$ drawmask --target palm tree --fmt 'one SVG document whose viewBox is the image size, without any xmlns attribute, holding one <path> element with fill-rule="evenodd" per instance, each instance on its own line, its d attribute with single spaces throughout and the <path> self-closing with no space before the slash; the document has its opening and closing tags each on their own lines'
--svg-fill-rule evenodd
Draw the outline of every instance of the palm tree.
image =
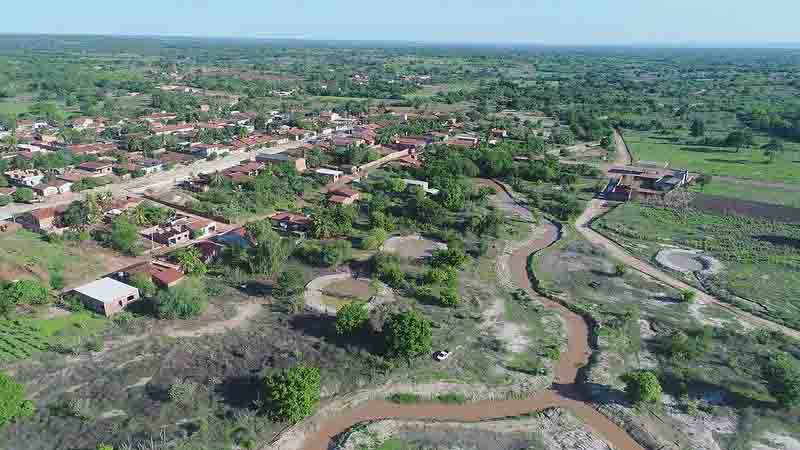
<svg viewBox="0 0 800 450">
<path fill-rule="evenodd" d="M 139 226 L 145 226 L 148 222 L 147 211 L 143 204 L 139 204 L 130 212 L 129 216 L 132 222 Z"/>
<path fill-rule="evenodd" d="M 210 180 L 210 184 L 215 187 L 219 187 L 223 185 L 225 180 L 225 178 L 220 171 L 216 171 L 211 176 Z"/>
</svg>

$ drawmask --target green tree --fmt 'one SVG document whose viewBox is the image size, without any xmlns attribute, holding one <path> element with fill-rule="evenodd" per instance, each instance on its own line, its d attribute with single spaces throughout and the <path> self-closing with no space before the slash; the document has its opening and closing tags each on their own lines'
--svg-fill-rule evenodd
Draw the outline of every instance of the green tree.
<svg viewBox="0 0 800 450">
<path fill-rule="evenodd" d="M 31 416 L 34 411 L 34 406 L 32 402 L 26 399 L 25 387 L 15 381 L 10 377 L 4 373 L 0 373 L 0 427 L 4 426 L 18 418 L 23 418 Z"/>
<path fill-rule="evenodd" d="M 381 246 L 388 237 L 387 231 L 381 228 L 374 228 L 370 230 L 366 236 L 364 236 L 360 243 L 360 247 L 365 250 L 374 250 Z"/>
<path fill-rule="evenodd" d="M 623 375 L 622 380 L 626 383 L 625 392 L 628 399 L 633 403 L 656 403 L 660 402 L 662 393 L 662 388 L 658 379 L 654 373 L 648 371 L 640 370 L 627 373 Z"/>
<path fill-rule="evenodd" d="M 394 313 L 389 318 L 384 327 L 384 334 L 387 350 L 392 357 L 403 358 L 410 362 L 410 360 L 420 355 L 430 352 L 432 344 L 432 339 L 431 322 L 412 309 L 410 311 Z"/>
<path fill-rule="evenodd" d="M 776 398 L 779 404 L 785 407 L 795 407 L 800 405 L 800 363 L 794 358 L 786 352 L 777 352 L 770 357 L 768 364 L 764 369 L 764 376 L 767 381 L 767 387 L 772 396 Z"/>
<path fill-rule="evenodd" d="M 432 267 L 444 268 L 453 268 L 458 269 L 466 262 L 467 256 L 465 252 L 459 248 L 450 248 L 446 249 L 433 250 L 430 263 Z"/>
<path fill-rule="evenodd" d="M 701 137 L 705 135 L 705 122 L 699 119 L 697 119 L 692 122 L 690 129 L 690 135 L 696 138 Z"/>
<path fill-rule="evenodd" d="M 725 144 L 729 146 L 737 148 L 737 152 L 744 147 L 748 147 L 754 145 L 754 140 L 753 135 L 751 130 L 748 129 L 744 130 L 739 130 L 733 131 L 729 133 L 725 140 Z"/>
<path fill-rule="evenodd" d="M 202 275 L 206 273 L 208 269 L 202 257 L 202 254 L 198 248 L 194 246 L 180 248 L 175 254 L 176 260 L 180 266 L 181 266 L 185 273 L 192 275 Z"/>
<path fill-rule="evenodd" d="M 278 278 L 275 288 L 275 293 L 277 297 L 286 298 L 292 297 L 301 294 L 305 289 L 305 280 L 303 274 L 299 269 L 291 268 L 281 273 Z"/>
<path fill-rule="evenodd" d="M 138 231 L 135 225 L 129 222 L 125 217 L 121 216 L 114 220 L 109 239 L 112 247 L 126 254 L 134 256 L 140 255 L 142 250 L 139 241 Z"/>
<path fill-rule="evenodd" d="M 12 198 L 17 202 L 28 202 L 32 201 L 34 197 L 34 193 L 32 189 L 26 187 L 22 187 L 17 189 L 12 195 Z"/>
<path fill-rule="evenodd" d="M 269 412 L 275 419 L 296 423 L 313 413 L 320 399 L 321 379 L 320 371 L 316 368 L 301 365 L 274 372 L 266 376 L 264 380 L 264 392 Z"/>
<path fill-rule="evenodd" d="M 138 289 L 141 296 L 145 298 L 150 298 L 154 296 L 157 292 L 157 288 L 150 275 L 146 273 L 141 272 L 137 272 L 130 277 L 127 283 Z"/>
<path fill-rule="evenodd" d="M 352 257 L 352 246 L 349 241 L 341 240 L 337 240 L 332 243 L 324 245 L 320 248 L 319 258 L 321 265 L 328 267 L 339 265 Z"/>
<path fill-rule="evenodd" d="M 200 316 L 206 309 L 208 302 L 208 296 L 205 284 L 202 279 L 194 277 L 189 277 L 176 286 L 160 291 L 156 297 L 157 309 L 158 317 L 165 319 L 191 319 Z"/>
<path fill-rule="evenodd" d="M 366 323 L 369 319 L 369 314 L 366 303 L 361 302 L 353 302 L 345 305 L 337 311 L 336 318 L 336 328 L 337 334 L 344 336 L 348 335 L 352 335 L 359 331 Z"/>
<path fill-rule="evenodd" d="M 251 247 L 249 251 L 248 262 L 251 272 L 265 275 L 271 277 L 278 273 L 283 265 L 290 255 L 292 251 L 292 245 L 290 241 L 282 238 L 273 230 L 267 228 L 258 232 L 258 234 L 255 238 L 255 245 Z"/>
</svg>

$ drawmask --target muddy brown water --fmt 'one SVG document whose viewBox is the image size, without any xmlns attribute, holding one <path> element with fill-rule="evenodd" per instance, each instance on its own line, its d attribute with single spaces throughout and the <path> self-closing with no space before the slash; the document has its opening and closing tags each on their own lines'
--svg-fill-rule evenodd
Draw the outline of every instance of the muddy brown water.
<svg viewBox="0 0 800 450">
<path fill-rule="evenodd" d="M 593 431 L 603 437 L 615 450 L 645 450 L 622 429 L 594 408 L 589 402 L 588 395 L 576 383 L 577 371 L 587 364 L 591 353 L 589 342 L 589 327 L 584 319 L 558 303 L 536 296 L 549 309 L 558 312 L 567 324 L 568 338 L 568 348 L 561 356 L 556 370 L 555 383 L 550 389 L 523 399 L 477 402 L 460 405 L 430 403 L 416 404 L 396 404 L 381 400 L 374 400 L 346 410 L 323 421 L 315 432 L 307 436 L 302 448 L 306 450 L 328 450 L 332 438 L 361 422 L 385 419 L 403 419 L 474 422 L 521 415 L 553 407 L 561 407 L 567 409 L 586 424 Z M 535 295 L 527 272 L 527 261 L 531 255 L 551 245 L 560 238 L 559 229 L 552 222 L 544 221 L 545 233 L 541 238 L 512 253 L 511 268 L 515 284 Z M 498 185 L 498 196 L 509 196 L 502 186 Z"/>
</svg>

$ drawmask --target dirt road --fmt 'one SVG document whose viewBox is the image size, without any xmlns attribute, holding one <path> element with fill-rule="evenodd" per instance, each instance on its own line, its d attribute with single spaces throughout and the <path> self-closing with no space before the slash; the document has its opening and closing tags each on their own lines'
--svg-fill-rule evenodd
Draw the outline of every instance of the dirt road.
<svg viewBox="0 0 800 450">
<path fill-rule="evenodd" d="M 479 421 L 520 415 L 552 407 L 563 407 L 568 409 L 594 431 L 607 440 L 612 447 L 618 450 L 644 450 L 627 433 L 590 405 L 587 394 L 575 383 L 579 368 L 587 364 L 590 354 L 588 325 L 582 318 L 558 303 L 536 296 L 547 308 L 558 312 L 565 320 L 568 330 L 568 349 L 562 354 L 556 369 L 556 382 L 551 389 L 524 399 L 499 401 L 485 401 L 461 405 L 438 404 L 434 403 L 401 405 L 390 403 L 384 400 L 372 400 L 355 406 L 346 399 L 340 399 L 333 405 L 327 405 L 328 416 L 323 418 L 321 413 L 288 430 L 283 437 L 267 448 L 284 450 L 290 448 L 309 450 L 328 450 L 332 438 L 358 423 L 366 421 L 390 418 L 409 419 L 427 419 L 457 421 Z M 545 220 L 545 231 L 542 237 L 512 254 L 512 275 L 516 285 L 534 295 L 527 270 L 527 262 L 530 255 L 550 246 L 560 238 L 560 231 L 555 224 Z M 514 211 L 524 207 L 516 203 L 503 186 L 496 184 L 502 205 L 514 205 Z"/>
<path fill-rule="evenodd" d="M 601 234 L 590 228 L 591 222 L 608 212 L 611 208 L 602 200 L 593 199 L 584 212 L 576 221 L 576 230 L 593 244 L 605 249 L 611 257 L 640 272 L 679 290 L 690 290 L 696 292 L 696 301 L 700 303 L 714 304 L 732 313 L 741 321 L 754 327 L 774 330 L 795 338 L 800 338 L 800 331 L 789 328 L 740 310 L 686 283 L 675 278 L 652 265 L 631 255 L 625 249 Z"/>
</svg>

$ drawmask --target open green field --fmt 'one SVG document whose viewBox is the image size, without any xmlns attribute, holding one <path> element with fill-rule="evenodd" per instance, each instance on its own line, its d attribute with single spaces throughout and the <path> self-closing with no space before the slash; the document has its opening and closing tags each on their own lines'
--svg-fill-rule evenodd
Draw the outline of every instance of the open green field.
<svg viewBox="0 0 800 450">
<path fill-rule="evenodd" d="M 49 282 L 57 274 L 63 277 L 64 285 L 69 286 L 92 279 L 92 278 L 106 273 L 113 269 L 109 264 L 115 257 L 110 257 L 107 250 L 91 246 L 84 247 L 65 243 L 49 243 L 40 235 L 25 230 L 21 230 L 15 233 L 3 235 L 0 247 L 0 280 L 10 280 L 28 278 L 33 278 Z"/>
<path fill-rule="evenodd" d="M 78 347 L 85 339 L 101 332 L 109 322 L 98 315 L 85 311 L 56 317 L 44 318 L 20 318 L 12 320 L 0 320 L 0 362 L 8 362 L 27 358 L 36 353 L 48 350 L 53 345 L 58 345 L 64 348 Z"/>
<path fill-rule="evenodd" d="M 626 132 L 625 139 L 632 151 L 635 161 L 645 161 L 668 162 L 670 167 L 686 169 L 695 172 L 746 179 L 783 182 L 795 184 L 800 184 L 800 152 L 790 145 L 785 152 L 770 163 L 761 150 L 755 149 L 744 149 L 738 152 L 731 148 L 692 146 L 671 143 L 666 139 L 648 133 Z"/>
<path fill-rule="evenodd" d="M 0 102 L 0 114 L 21 114 L 27 112 L 30 104 L 26 103 L 21 103 L 10 101 Z"/>
<path fill-rule="evenodd" d="M 800 185 L 798 185 L 796 190 L 792 190 L 775 187 L 769 187 L 755 186 L 744 183 L 733 183 L 725 181 L 712 180 L 713 181 L 702 189 L 698 185 L 691 186 L 693 191 L 707 194 L 744 200 L 768 203 L 791 207 L 800 208 Z"/>
<path fill-rule="evenodd" d="M 595 223 L 595 228 L 623 244 L 626 249 L 644 259 L 653 260 L 658 251 L 670 246 L 701 250 L 723 262 L 724 270 L 703 280 L 703 288 L 741 308 L 793 327 L 800 327 L 800 306 L 794 300 L 800 297 L 800 226 L 766 221 L 738 216 L 719 216 L 691 210 L 677 210 L 645 206 L 635 203 L 627 203 L 615 209 Z M 685 281 L 698 285 L 698 280 L 692 275 L 685 275 Z"/>
</svg>

